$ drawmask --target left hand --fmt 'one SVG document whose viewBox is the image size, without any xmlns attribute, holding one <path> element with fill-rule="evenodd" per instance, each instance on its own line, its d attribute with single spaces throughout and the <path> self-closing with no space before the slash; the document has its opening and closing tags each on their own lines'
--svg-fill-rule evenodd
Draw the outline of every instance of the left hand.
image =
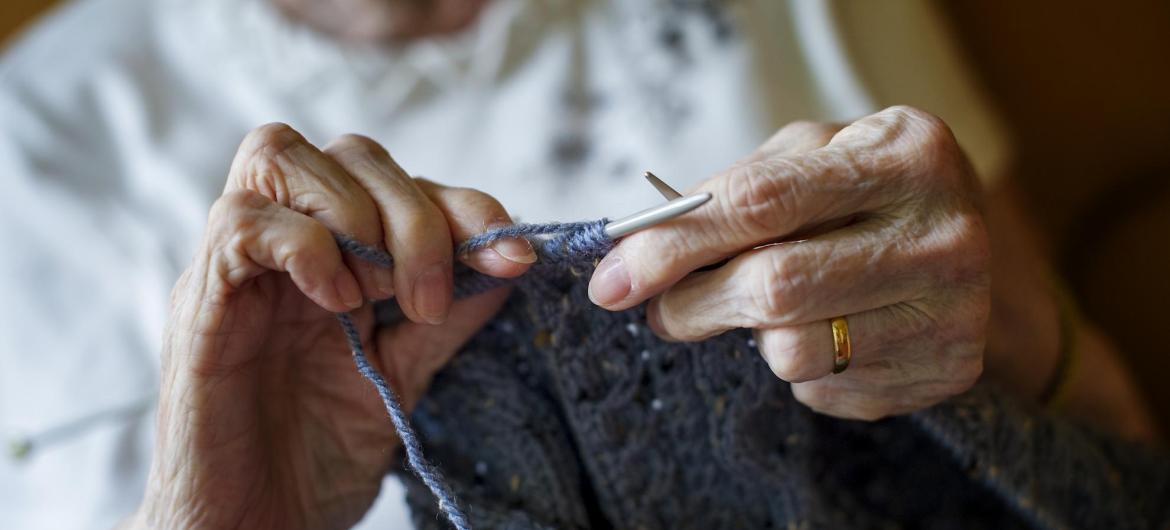
<svg viewBox="0 0 1170 530">
<path fill-rule="evenodd" d="M 527 241 L 511 239 L 465 256 L 453 256 L 454 245 L 494 224 L 510 224 L 510 216 L 494 198 L 475 190 L 447 187 L 407 175 L 384 148 L 366 137 L 346 134 L 321 150 L 285 124 L 259 126 L 245 138 L 231 166 L 225 191 L 212 207 L 202 244 L 174 289 L 164 341 L 155 448 L 144 498 L 137 512 L 125 521 L 123 528 L 350 528 L 360 520 L 378 495 L 399 443 L 374 390 L 359 374 L 334 313 L 350 310 L 370 362 L 390 383 L 408 413 L 435 375 L 504 304 L 508 289 L 497 289 L 452 302 L 452 267 L 455 259 L 482 273 L 497 277 L 516 277 L 537 259 Z M 383 247 L 393 256 L 394 268 L 380 268 L 341 252 L 332 234 L 346 234 L 368 245 Z M 407 318 L 393 325 L 377 326 L 368 300 L 383 300 L 393 296 Z"/>
<path fill-rule="evenodd" d="M 978 204 L 980 191 L 972 170 L 948 127 L 938 118 L 913 108 L 893 107 L 843 127 L 803 122 L 786 126 L 749 157 L 691 191 L 711 191 L 712 203 L 676 220 L 626 237 L 599 264 L 589 287 L 592 301 L 609 310 L 622 310 L 652 298 L 647 310 L 649 325 L 667 340 L 696 341 L 736 328 L 753 328 L 760 351 L 776 376 L 791 383 L 796 398 L 817 411 L 838 417 L 871 420 L 924 408 L 968 389 L 981 374 L 990 301 L 989 244 Z M 829 320 L 846 316 L 852 343 L 852 362 L 844 373 L 832 374 L 834 345 Z M 697 269 L 730 257 L 730 261 L 715 270 L 690 274 Z"/>
</svg>

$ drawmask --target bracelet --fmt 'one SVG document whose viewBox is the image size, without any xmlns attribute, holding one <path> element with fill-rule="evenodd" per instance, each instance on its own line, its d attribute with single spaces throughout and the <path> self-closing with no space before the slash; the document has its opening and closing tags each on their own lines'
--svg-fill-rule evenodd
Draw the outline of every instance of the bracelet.
<svg viewBox="0 0 1170 530">
<path fill-rule="evenodd" d="M 1053 294 L 1057 305 L 1059 332 L 1058 357 L 1056 365 L 1037 401 L 1049 409 L 1058 409 L 1068 397 L 1073 373 L 1080 360 L 1080 348 L 1078 348 L 1078 336 L 1081 318 L 1076 302 L 1069 291 L 1059 279 L 1053 278 L 1051 282 Z"/>
</svg>

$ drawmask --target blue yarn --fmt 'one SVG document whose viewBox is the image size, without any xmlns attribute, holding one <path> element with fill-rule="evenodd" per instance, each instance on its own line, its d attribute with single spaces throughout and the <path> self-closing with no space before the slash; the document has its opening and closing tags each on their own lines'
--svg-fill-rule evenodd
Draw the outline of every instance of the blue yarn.
<svg viewBox="0 0 1170 530">
<path fill-rule="evenodd" d="M 350 313 L 338 313 L 337 317 L 351 349 L 355 364 L 360 374 L 374 385 L 382 401 L 406 452 L 408 465 L 434 495 L 440 510 L 457 530 L 471 529 L 466 516 L 451 488 L 444 479 L 440 471 L 427 460 L 418 437 L 410 424 L 399 398 L 382 375 L 370 364 L 363 347 L 360 335 Z M 607 219 L 595 221 L 568 223 L 523 224 L 494 229 L 470 238 L 459 246 L 455 253 L 463 255 L 488 246 L 499 239 L 509 237 L 524 237 L 529 239 L 538 255 L 537 270 L 542 265 L 551 265 L 580 259 L 584 256 L 601 254 L 613 246 L 613 241 L 603 232 Z M 467 268 L 463 268 L 455 274 L 455 297 L 462 298 L 513 282 L 515 278 L 495 278 Z M 348 236 L 338 234 L 335 238 L 341 250 L 387 269 L 393 265 L 393 259 L 388 253 L 376 247 L 365 245 Z"/>
<path fill-rule="evenodd" d="M 455 528 L 459 530 L 470 529 L 470 525 L 450 488 L 444 480 L 439 470 L 429 463 L 424 454 L 417 436 L 410 424 L 397 396 L 383 377 L 369 362 L 362 347 L 360 335 L 349 313 L 339 313 L 337 317 L 349 343 L 358 372 L 375 386 L 380 396 L 405 449 L 409 465 L 435 496 L 440 510 L 444 513 Z"/>
<path fill-rule="evenodd" d="M 565 223 L 525 224 L 514 225 L 492 230 L 473 236 L 461 244 L 457 253 L 464 254 L 483 248 L 503 237 L 523 237 L 554 236 L 549 241 L 573 240 L 577 246 L 584 245 L 595 246 L 600 242 L 607 241 L 608 237 L 604 236 L 604 230 L 607 220 L 603 219 L 598 221 L 592 221 Z M 552 249 L 548 244 L 540 245 L 547 255 L 553 255 L 559 257 L 563 255 L 560 244 L 554 244 Z"/>
<path fill-rule="evenodd" d="M 335 239 L 340 249 L 343 251 L 375 264 L 384 268 L 388 268 L 392 267 L 393 261 L 391 256 L 377 247 L 367 246 L 348 236 L 340 235 L 336 235 Z"/>
</svg>

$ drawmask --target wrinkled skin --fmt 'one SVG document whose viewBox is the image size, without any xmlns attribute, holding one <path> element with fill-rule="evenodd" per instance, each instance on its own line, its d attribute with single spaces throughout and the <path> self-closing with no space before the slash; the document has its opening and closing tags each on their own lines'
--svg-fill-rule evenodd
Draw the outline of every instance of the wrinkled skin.
<svg viewBox="0 0 1170 530">
<path fill-rule="evenodd" d="M 175 287 L 165 340 L 156 447 L 145 500 L 127 526 L 175 528 L 347 528 L 357 522 L 375 499 L 398 442 L 372 386 L 359 376 L 333 313 L 354 310 L 366 300 L 396 297 L 410 321 L 391 328 L 375 329 L 369 304 L 354 313 L 372 363 L 389 378 L 409 410 L 439 368 L 502 305 L 507 289 L 499 289 L 452 304 L 452 242 L 511 220 L 496 200 L 473 190 L 448 188 L 406 175 L 382 148 L 367 138 L 346 135 L 320 151 L 286 125 L 260 127 L 245 139 L 233 164 L 223 196 L 213 205 L 202 247 Z M 525 240 L 504 240 L 461 259 L 480 272 L 507 278 L 523 273 L 536 256 Z M 344 233 L 389 250 L 396 261 L 393 272 L 341 255 L 331 233 Z"/>
<path fill-rule="evenodd" d="M 449 188 L 408 176 L 379 145 L 364 137 L 344 136 L 321 151 L 288 127 L 280 124 L 261 127 L 246 137 L 233 163 L 224 195 L 213 206 L 200 252 L 175 287 L 165 344 L 157 442 L 146 497 L 127 527 L 346 528 L 358 520 L 374 501 L 397 442 L 376 394 L 357 373 L 332 312 L 352 310 L 365 300 L 395 297 L 409 321 L 388 329 L 375 329 L 368 305 L 354 312 L 372 361 L 400 392 L 409 410 L 438 370 L 503 304 L 505 289 L 453 302 L 451 265 L 456 258 L 485 273 L 503 277 L 522 275 L 536 258 L 526 241 L 506 240 L 464 258 L 451 255 L 456 242 L 511 219 L 497 201 L 475 190 Z M 738 327 L 755 329 L 761 353 L 779 378 L 793 382 L 795 397 L 818 411 L 840 417 L 870 419 L 916 410 L 966 390 L 981 373 L 990 302 L 989 251 L 974 175 L 948 128 L 933 115 L 897 106 L 845 126 L 801 122 L 787 126 L 746 159 L 698 186 L 716 197 L 710 204 L 672 222 L 626 237 L 603 259 L 590 283 L 590 295 L 598 305 L 615 311 L 649 300 L 648 324 L 667 340 L 695 341 Z M 337 232 L 386 248 L 396 260 L 390 272 L 342 255 L 332 238 Z M 846 372 L 832 376 L 832 337 L 827 319 L 847 316 L 855 349 Z M 728 258 L 717 270 L 695 271 Z"/>
<path fill-rule="evenodd" d="M 602 307 L 619 311 L 650 299 L 648 320 L 660 337 L 694 342 L 737 327 L 754 329 L 761 354 L 777 377 L 793 383 L 794 397 L 819 412 L 845 418 L 871 420 L 924 408 L 968 389 L 981 374 L 990 303 L 989 242 L 979 208 L 977 179 L 949 129 L 938 118 L 913 108 L 893 107 L 845 126 L 800 122 L 787 126 L 746 159 L 696 188 L 714 194 L 714 202 L 675 222 L 626 237 L 599 265 L 590 285 L 591 298 Z M 847 317 L 853 348 L 852 362 L 845 372 L 832 375 L 834 346 L 829 319 Z M 715 270 L 691 274 L 695 269 L 731 257 L 730 261 Z"/>
<path fill-rule="evenodd" d="M 396 297 L 409 321 L 388 329 L 375 329 L 368 307 L 354 312 L 371 361 L 390 381 L 409 410 L 425 390 L 432 376 L 502 305 L 506 289 L 451 302 L 451 264 L 456 258 L 487 274 L 504 277 L 522 274 L 536 257 L 524 241 L 503 241 L 465 258 L 450 255 L 455 242 L 510 220 L 499 203 L 477 191 L 448 188 L 408 176 L 381 147 L 364 137 L 346 136 L 319 150 L 285 125 L 259 127 L 244 140 L 233 164 L 224 194 L 211 211 L 204 243 L 174 289 L 165 340 L 156 445 L 145 499 L 125 528 L 348 528 L 361 518 L 374 500 L 398 442 L 375 393 L 357 373 L 332 312 L 354 309 L 364 299 Z M 713 203 L 669 224 L 625 238 L 603 262 L 591 282 L 591 296 L 600 306 L 617 311 L 648 300 L 650 326 L 667 340 L 694 341 L 738 326 L 755 330 L 761 353 L 778 378 L 793 382 L 795 397 L 819 412 L 847 418 L 873 419 L 923 408 L 969 388 L 982 369 L 989 308 L 989 252 L 974 176 L 948 128 L 936 118 L 913 108 L 894 107 L 846 126 L 802 122 L 788 125 L 745 160 L 699 186 L 717 197 Z M 290 17 L 338 39 L 362 43 L 391 43 L 456 31 L 472 23 L 488 0 L 272 0 Z M 998 274 L 1019 286 L 996 299 L 1016 317 L 1000 321 L 988 359 L 990 373 L 1031 397 L 1044 385 L 1058 349 L 1054 302 L 1033 278 L 1044 274 L 1038 256 L 1031 263 L 1000 262 Z M 1142 402 L 1100 338 L 1088 337 L 1084 370 L 1076 376 L 1073 401 L 1119 431 L 1149 438 L 1152 429 Z M 397 266 L 389 273 L 340 255 L 330 233 L 345 233 L 391 251 Z M 846 372 L 831 376 L 833 347 L 828 318 L 847 316 L 855 350 Z M 1022 255 L 1027 248 L 1000 233 L 997 240 L 1012 242 L 1006 254 Z M 729 262 L 713 271 L 693 271 L 728 258 Z M 1015 236 L 1022 223 L 1002 223 Z M 1019 351 L 1048 353 L 1019 358 Z"/>
<path fill-rule="evenodd" d="M 715 194 L 716 202 L 682 221 L 628 238 L 601 264 L 590 289 L 596 304 L 617 311 L 651 299 L 651 326 L 666 338 L 695 341 L 738 326 L 755 329 L 762 354 L 778 377 L 792 383 L 796 397 L 817 411 L 846 418 L 873 419 L 926 407 L 969 388 L 982 372 L 990 304 L 989 243 L 977 205 L 977 181 L 949 129 L 938 119 L 914 108 L 894 107 L 846 126 L 800 122 L 785 127 L 746 160 L 698 187 Z M 332 35 L 359 42 L 404 39 L 453 31 L 473 21 L 485 0 L 274 0 L 293 16 Z M 846 315 L 856 353 L 847 372 L 831 376 L 833 343 L 827 319 Z M 1044 377 L 1013 369 L 996 371 L 1021 387 L 1043 385 Z M 700 266 L 739 255 L 716 271 L 687 275 Z M 1047 357 L 1024 363 L 1029 372 L 1047 373 Z"/>
</svg>

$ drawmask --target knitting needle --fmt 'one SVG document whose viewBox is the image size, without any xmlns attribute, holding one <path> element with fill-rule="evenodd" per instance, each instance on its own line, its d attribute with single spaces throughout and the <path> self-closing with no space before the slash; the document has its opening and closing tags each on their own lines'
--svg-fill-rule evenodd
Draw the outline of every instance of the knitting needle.
<svg viewBox="0 0 1170 530">
<path fill-rule="evenodd" d="M 680 196 L 662 205 L 650 208 L 611 222 L 605 225 L 604 231 L 607 236 L 615 240 L 629 234 L 658 224 L 682 215 L 695 209 L 712 199 L 712 194 L 704 192 L 700 194 L 689 196 Z"/>
<path fill-rule="evenodd" d="M 683 195 L 667 184 L 651 172 L 647 171 L 644 176 L 663 196 L 669 200 L 673 200 Z M 727 263 L 730 259 L 725 259 L 718 262 L 704 266 L 696 270 L 696 272 L 702 272 L 715 269 Z"/>
<path fill-rule="evenodd" d="M 674 200 L 682 197 L 682 194 L 664 182 L 651 172 L 647 171 L 643 175 L 649 182 L 654 187 L 668 200 Z"/>
</svg>

